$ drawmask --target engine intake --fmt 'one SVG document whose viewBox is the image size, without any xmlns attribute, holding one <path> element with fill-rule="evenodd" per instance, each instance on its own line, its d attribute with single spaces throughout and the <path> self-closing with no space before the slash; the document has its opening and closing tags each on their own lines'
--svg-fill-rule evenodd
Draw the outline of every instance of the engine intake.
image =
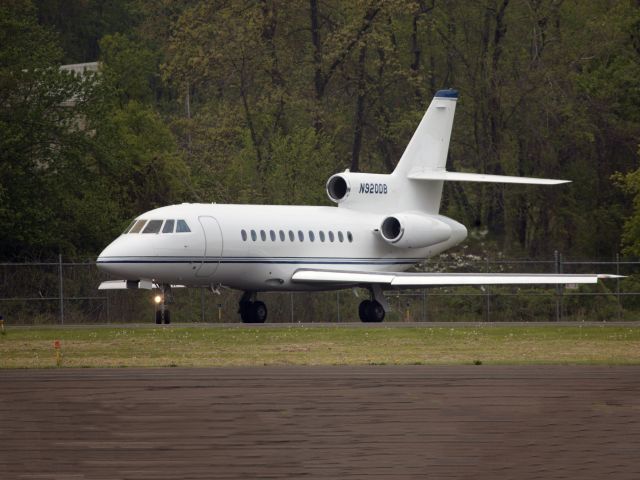
<svg viewBox="0 0 640 480">
<path fill-rule="evenodd" d="M 401 238 L 403 233 L 403 229 L 401 223 L 396 217 L 391 216 L 384 219 L 381 225 L 380 230 L 382 235 L 385 240 L 392 242 Z"/>
<path fill-rule="evenodd" d="M 412 213 L 401 213 L 384 218 L 380 226 L 379 230 L 382 237 L 387 243 L 400 248 L 422 248 L 431 246 L 448 240 L 452 234 L 452 230 L 449 225 L 437 219 L 427 215 Z"/>
<path fill-rule="evenodd" d="M 329 197 L 334 203 L 339 203 L 343 200 L 348 196 L 351 189 L 348 180 L 341 175 L 337 174 L 329 178 L 326 185 L 326 190 Z"/>
</svg>

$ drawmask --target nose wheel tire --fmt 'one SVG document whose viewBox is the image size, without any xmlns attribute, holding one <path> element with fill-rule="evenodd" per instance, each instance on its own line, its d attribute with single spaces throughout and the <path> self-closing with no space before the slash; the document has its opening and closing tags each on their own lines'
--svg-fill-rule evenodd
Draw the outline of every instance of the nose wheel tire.
<svg viewBox="0 0 640 480">
<path fill-rule="evenodd" d="M 158 324 L 169 324 L 171 323 L 170 316 L 170 311 L 167 309 L 164 310 L 164 313 L 162 310 L 158 309 L 155 314 L 155 323 Z"/>
<path fill-rule="evenodd" d="M 260 301 L 249 302 L 251 301 L 241 301 L 240 303 L 239 312 L 243 323 L 265 323 L 268 314 L 266 305 Z"/>
<path fill-rule="evenodd" d="M 360 303 L 359 308 L 359 316 L 362 322 L 369 323 L 375 323 L 382 322 L 385 316 L 385 312 L 384 308 L 378 301 L 374 300 L 365 300 Z"/>
</svg>

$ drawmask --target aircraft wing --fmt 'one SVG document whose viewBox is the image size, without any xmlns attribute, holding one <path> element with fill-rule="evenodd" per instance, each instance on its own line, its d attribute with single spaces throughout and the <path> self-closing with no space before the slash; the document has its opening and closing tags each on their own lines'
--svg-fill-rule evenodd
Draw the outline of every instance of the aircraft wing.
<svg viewBox="0 0 640 480">
<path fill-rule="evenodd" d="M 310 269 L 300 269 L 293 273 L 292 281 L 301 283 L 350 285 L 377 284 L 391 288 L 419 288 L 433 286 L 490 285 L 533 285 L 596 284 L 600 279 L 621 278 L 621 276 L 604 274 L 554 274 L 468 273 L 418 273 L 396 272 L 368 272 Z"/>
</svg>

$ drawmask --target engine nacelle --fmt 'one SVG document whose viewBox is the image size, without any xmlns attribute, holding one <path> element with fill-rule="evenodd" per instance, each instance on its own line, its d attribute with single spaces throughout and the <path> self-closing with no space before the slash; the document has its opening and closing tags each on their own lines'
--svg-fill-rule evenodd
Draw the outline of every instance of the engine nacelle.
<svg viewBox="0 0 640 480">
<path fill-rule="evenodd" d="M 348 206 L 352 208 L 367 210 L 378 209 L 386 204 L 388 204 L 394 190 L 394 181 L 390 175 L 353 172 L 348 171 L 333 175 L 327 182 L 326 187 L 327 195 L 333 202 L 338 203 L 342 206 Z"/>
<path fill-rule="evenodd" d="M 339 203 L 347 198 L 351 190 L 351 186 L 347 174 L 336 174 L 329 178 L 326 185 L 326 189 L 328 197 L 335 203 Z"/>
<path fill-rule="evenodd" d="M 387 243 L 400 248 L 422 248 L 431 246 L 449 240 L 452 235 L 452 228 L 446 223 L 438 219 L 431 216 L 417 213 L 401 213 L 394 215 L 388 216 L 384 218 L 380 226 L 379 230 L 382 237 Z"/>
</svg>

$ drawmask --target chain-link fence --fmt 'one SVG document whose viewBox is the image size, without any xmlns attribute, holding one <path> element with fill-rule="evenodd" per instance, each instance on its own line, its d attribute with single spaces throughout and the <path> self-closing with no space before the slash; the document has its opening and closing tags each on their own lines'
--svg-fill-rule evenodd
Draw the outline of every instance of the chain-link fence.
<svg viewBox="0 0 640 480">
<path fill-rule="evenodd" d="M 417 270 L 458 272 L 587 273 L 611 273 L 627 276 L 620 279 L 603 280 L 596 285 L 557 287 L 504 286 L 480 287 L 442 287 L 419 290 L 387 291 L 386 296 L 392 308 L 385 320 L 422 322 L 435 321 L 594 321 L 635 320 L 640 312 L 640 280 L 637 276 L 640 261 L 616 256 L 610 259 L 590 260 L 569 260 L 556 253 L 553 258 L 532 260 L 485 259 L 469 255 L 448 255 L 438 260 L 425 262 Z M 95 262 L 67 262 L 60 258 L 58 262 L 0 263 L 0 313 L 10 325 L 153 322 L 155 310 L 152 292 L 146 290 L 98 291 L 98 285 L 109 278 L 96 268 Z M 358 322 L 358 305 L 369 293 L 363 289 L 327 292 L 262 293 L 258 296 L 269 306 L 269 322 Z M 219 294 L 203 289 L 173 289 L 172 322 L 238 322 L 237 305 L 240 293 L 222 288 Z"/>
</svg>

